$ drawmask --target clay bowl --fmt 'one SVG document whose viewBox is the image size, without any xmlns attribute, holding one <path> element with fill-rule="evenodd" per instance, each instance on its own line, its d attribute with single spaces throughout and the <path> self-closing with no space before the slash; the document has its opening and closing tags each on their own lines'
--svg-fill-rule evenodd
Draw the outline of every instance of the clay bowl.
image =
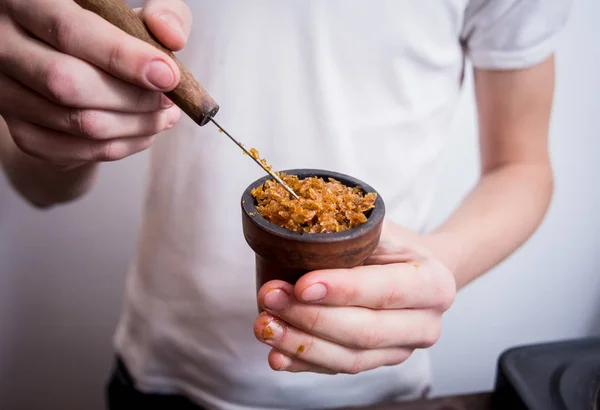
<svg viewBox="0 0 600 410">
<path fill-rule="evenodd" d="M 349 230 L 335 233 L 311 234 L 294 232 L 267 221 L 255 210 L 256 202 L 250 193 L 253 189 L 260 186 L 271 177 L 266 176 L 255 181 L 244 191 L 241 202 L 243 230 L 246 241 L 255 253 L 256 279 L 257 292 L 263 284 L 271 280 L 278 279 L 293 284 L 306 273 L 314 270 L 342 268 L 349 268 L 361 265 L 368 258 L 378 245 L 385 214 L 385 207 L 383 199 L 372 187 L 361 181 L 350 176 L 329 171 L 310 169 L 294 169 L 283 171 L 287 174 L 297 175 L 300 179 L 315 176 L 325 178 L 332 177 L 347 186 L 358 187 L 365 193 L 377 193 L 375 207 L 367 213 L 367 222 Z"/>
</svg>

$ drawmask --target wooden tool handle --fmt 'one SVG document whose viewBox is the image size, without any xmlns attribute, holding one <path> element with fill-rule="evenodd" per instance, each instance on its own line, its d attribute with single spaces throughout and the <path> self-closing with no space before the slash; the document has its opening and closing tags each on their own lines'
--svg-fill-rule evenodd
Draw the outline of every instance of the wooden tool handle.
<svg viewBox="0 0 600 410">
<path fill-rule="evenodd" d="M 180 82 L 175 89 L 165 94 L 179 107 L 199 125 L 204 125 L 219 111 L 219 106 L 194 77 L 180 62 L 171 51 L 160 44 L 149 31 L 144 23 L 123 0 L 73 0 L 80 6 L 102 17 L 125 32 L 154 46 L 165 53 L 176 62 L 179 67 L 181 74 Z"/>
</svg>

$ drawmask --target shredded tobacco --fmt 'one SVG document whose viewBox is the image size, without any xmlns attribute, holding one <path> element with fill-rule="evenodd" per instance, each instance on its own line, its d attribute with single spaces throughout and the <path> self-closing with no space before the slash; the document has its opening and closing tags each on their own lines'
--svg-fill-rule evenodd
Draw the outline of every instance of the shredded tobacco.
<svg viewBox="0 0 600 410">
<path fill-rule="evenodd" d="M 251 156 L 256 160 L 260 161 L 261 163 L 269 172 L 272 171 L 272 166 L 268 164 L 266 160 L 264 158 L 260 158 L 259 151 L 255 148 L 251 148 L 248 150 Z M 246 154 L 245 151 L 244 154 Z"/>
<path fill-rule="evenodd" d="M 374 207 L 376 196 L 375 192 L 365 194 L 357 187 L 349 187 L 330 177 L 327 181 L 320 177 L 312 177 L 301 179 L 297 176 L 280 173 L 281 178 L 300 198 L 294 199 L 280 184 L 273 180 L 268 180 L 262 185 L 252 190 L 251 194 L 257 201 L 256 209 L 266 220 L 293 231 L 304 233 L 330 233 L 344 231 L 358 226 L 367 221 L 366 212 Z"/>
<path fill-rule="evenodd" d="M 266 326 L 263 330 L 262 332 L 262 336 L 264 340 L 271 340 L 274 338 L 275 334 L 273 330 L 270 326 Z"/>
<path fill-rule="evenodd" d="M 250 148 L 250 150 L 249 151 L 251 156 L 255 159 L 260 160 L 260 158 L 258 150 L 255 148 Z"/>
</svg>

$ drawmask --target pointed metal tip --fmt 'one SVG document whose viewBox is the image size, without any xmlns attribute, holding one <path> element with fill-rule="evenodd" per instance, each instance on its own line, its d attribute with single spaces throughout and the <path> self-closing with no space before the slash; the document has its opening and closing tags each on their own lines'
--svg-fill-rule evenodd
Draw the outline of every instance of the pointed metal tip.
<svg viewBox="0 0 600 410">
<path fill-rule="evenodd" d="M 209 119 L 218 129 L 224 133 L 240 148 L 247 154 L 268 174 L 272 177 L 288 191 L 294 198 L 298 200 L 300 199 L 298 195 L 273 171 L 269 169 L 252 155 L 245 147 L 244 145 L 239 142 L 224 129 L 211 117 Z"/>
<path fill-rule="evenodd" d="M 298 195 L 276 174 L 272 173 L 274 174 L 268 173 L 275 178 L 277 182 L 281 184 L 294 198 L 298 200 L 300 199 Z"/>
</svg>

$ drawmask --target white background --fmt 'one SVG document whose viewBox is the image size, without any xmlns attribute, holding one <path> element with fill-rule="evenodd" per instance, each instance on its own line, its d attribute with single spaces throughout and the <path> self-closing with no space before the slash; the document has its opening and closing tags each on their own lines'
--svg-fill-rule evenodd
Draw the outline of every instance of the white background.
<svg viewBox="0 0 600 410">
<path fill-rule="evenodd" d="M 102 409 L 104 384 L 112 362 L 111 338 L 120 308 L 124 277 L 135 243 L 145 181 L 146 153 L 130 159 L 105 166 L 99 183 L 93 193 L 75 204 L 45 212 L 33 210 L 12 193 L 4 179 L 0 176 L 0 410 Z M 528 243 L 503 264 L 464 290 L 446 316 L 443 337 L 433 349 L 436 395 L 492 389 L 498 355 L 506 348 L 525 343 L 581 337 L 600 333 L 600 142 L 598 126 L 600 115 L 600 26 L 598 20 L 600 5 L 596 0 L 578 0 L 575 4 L 570 22 L 559 45 L 555 107 L 551 130 L 551 148 L 556 177 L 556 192 L 550 211 L 541 228 Z M 438 222 L 450 212 L 475 180 L 477 169 L 475 122 L 470 76 L 456 125 L 445 158 L 445 168 L 440 185 L 434 223 Z"/>
</svg>

